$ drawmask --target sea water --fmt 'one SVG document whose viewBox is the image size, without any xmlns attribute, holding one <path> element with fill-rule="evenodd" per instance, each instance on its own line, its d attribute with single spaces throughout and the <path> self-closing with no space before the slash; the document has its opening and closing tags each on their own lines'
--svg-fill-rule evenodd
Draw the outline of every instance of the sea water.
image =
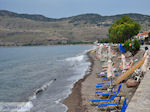
<svg viewBox="0 0 150 112">
<path fill-rule="evenodd" d="M 1 47 L 0 50 L 0 102 L 27 102 L 28 105 L 33 104 L 29 106 L 31 112 L 65 112 L 68 108 L 60 102 L 65 98 L 71 93 L 71 89 L 74 83 L 78 81 L 79 79 L 83 78 L 87 70 L 89 69 L 90 63 L 86 54 L 93 46 L 89 45 L 68 45 L 66 46 L 49 46 L 27 47 Z"/>
</svg>

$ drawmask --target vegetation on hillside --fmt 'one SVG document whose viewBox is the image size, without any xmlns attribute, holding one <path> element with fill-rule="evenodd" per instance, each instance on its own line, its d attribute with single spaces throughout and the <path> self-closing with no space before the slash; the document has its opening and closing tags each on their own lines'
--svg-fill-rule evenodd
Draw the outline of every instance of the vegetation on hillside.
<svg viewBox="0 0 150 112">
<path fill-rule="evenodd" d="M 55 19 L 53 18 L 48 18 L 41 15 L 40 15 L 18 14 L 13 12 L 7 11 L 0 11 L 0 45 L 48 45 L 60 43 L 67 43 L 65 42 L 74 43 L 84 41 L 88 41 L 93 42 L 91 41 L 99 40 L 104 42 L 108 42 L 108 39 L 104 39 L 108 37 L 108 30 L 111 25 L 118 19 L 122 17 L 124 15 L 107 16 L 103 16 L 96 14 L 84 14 L 70 17 L 66 18 Z M 141 31 L 147 31 L 150 27 L 150 16 L 138 14 L 123 14 L 130 17 L 137 22 L 141 24 Z"/>
</svg>

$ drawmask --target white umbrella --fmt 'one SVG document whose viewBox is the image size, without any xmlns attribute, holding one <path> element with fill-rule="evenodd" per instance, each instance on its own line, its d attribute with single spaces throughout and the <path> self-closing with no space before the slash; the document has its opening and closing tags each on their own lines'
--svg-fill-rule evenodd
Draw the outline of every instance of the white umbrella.
<svg viewBox="0 0 150 112">
<path fill-rule="evenodd" d="M 126 59 L 124 54 L 121 54 L 122 66 L 124 71 L 126 68 Z"/>
<path fill-rule="evenodd" d="M 112 47 L 108 46 L 108 55 L 111 59 L 112 53 L 111 52 L 111 48 Z"/>
<path fill-rule="evenodd" d="M 101 58 L 101 56 L 102 52 L 101 54 L 102 50 L 102 46 L 100 45 L 98 49 L 98 54 Z"/>
<path fill-rule="evenodd" d="M 114 77 L 113 66 L 112 67 L 112 62 L 109 58 L 108 62 L 107 75 L 108 78 L 113 77 Z"/>
<path fill-rule="evenodd" d="M 109 58 L 108 62 L 107 75 L 108 78 L 110 78 L 110 87 L 112 84 L 112 79 L 114 76 L 113 68 L 112 63 L 112 62 Z"/>
<path fill-rule="evenodd" d="M 149 50 L 146 50 L 144 56 L 144 57 L 148 56 Z"/>
<path fill-rule="evenodd" d="M 96 53 L 98 53 L 98 50 L 100 46 L 100 44 L 97 44 L 96 49 Z"/>
<path fill-rule="evenodd" d="M 100 47 L 100 44 L 97 44 L 96 49 L 96 58 L 99 58 L 98 52 Z"/>
</svg>

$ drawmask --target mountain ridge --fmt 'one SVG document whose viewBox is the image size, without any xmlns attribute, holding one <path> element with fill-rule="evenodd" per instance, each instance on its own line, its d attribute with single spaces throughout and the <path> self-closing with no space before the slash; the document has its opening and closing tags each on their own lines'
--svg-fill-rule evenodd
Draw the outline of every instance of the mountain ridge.
<svg viewBox="0 0 150 112">
<path fill-rule="evenodd" d="M 129 13 L 119 14 L 107 16 L 103 16 L 99 14 L 95 13 L 88 13 L 80 14 L 73 16 L 68 17 L 56 18 L 51 18 L 44 16 L 40 14 L 29 14 L 21 13 L 21 14 L 13 12 L 6 10 L 0 10 L 0 16 L 3 16 L 16 17 L 24 18 L 33 20 L 37 21 L 35 20 L 39 21 L 37 20 L 42 21 L 50 21 L 48 22 L 54 21 L 67 19 L 76 18 L 83 17 L 84 20 L 86 18 L 84 17 L 91 16 L 95 16 L 97 19 L 97 17 L 101 18 L 105 18 L 110 17 L 108 18 L 112 17 L 110 18 L 117 17 L 122 17 L 124 15 L 131 17 L 133 17 L 133 15 L 146 16 L 150 18 L 150 15 L 148 15 L 137 13 Z"/>
<path fill-rule="evenodd" d="M 86 40 L 91 41 L 95 41 L 96 39 L 100 39 L 108 37 L 108 29 L 113 22 L 125 15 L 130 17 L 136 21 L 141 24 L 142 28 L 141 31 L 148 31 L 150 28 L 150 16 L 148 15 L 139 14 L 135 13 L 121 14 L 109 16 L 102 16 L 98 14 L 91 13 L 81 14 L 80 15 L 63 18 L 56 19 L 54 18 L 49 18 L 42 15 L 32 14 L 20 14 L 12 12 L 5 10 L 0 10 L 0 45 L 31 45 L 47 45 L 56 44 L 61 42 L 66 43 L 66 41 L 73 42 L 77 42 Z"/>
</svg>

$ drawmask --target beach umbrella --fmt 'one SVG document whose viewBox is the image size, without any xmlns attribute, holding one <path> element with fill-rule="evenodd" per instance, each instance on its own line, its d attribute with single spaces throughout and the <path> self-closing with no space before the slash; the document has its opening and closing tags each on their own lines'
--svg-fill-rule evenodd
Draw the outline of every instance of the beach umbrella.
<svg viewBox="0 0 150 112">
<path fill-rule="evenodd" d="M 98 49 L 98 54 L 100 58 L 102 54 L 102 45 L 101 43 Z"/>
<path fill-rule="evenodd" d="M 104 46 L 103 44 L 100 44 L 101 51 L 101 55 L 102 54 Z"/>
<path fill-rule="evenodd" d="M 150 50 L 146 50 L 144 56 L 145 58 L 146 56 L 146 58 L 143 65 L 141 67 L 141 71 L 143 72 L 147 72 L 148 68 L 148 63 L 149 53 L 148 55 L 149 51 Z"/>
<path fill-rule="evenodd" d="M 123 70 L 127 69 L 126 68 L 126 62 L 125 55 L 123 54 L 121 54 L 121 58 Z"/>
<path fill-rule="evenodd" d="M 98 50 L 100 46 L 100 44 L 97 44 L 96 48 L 96 52 L 98 55 Z"/>
<path fill-rule="evenodd" d="M 143 72 L 147 72 L 148 70 L 148 62 L 149 56 L 147 55 L 143 65 L 142 64 L 141 71 Z"/>
<path fill-rule="evenodd" d="M 97 49 L 99 49 L 100 45 L 101 44 L 97 44 Z"/>
<path fill-rule="evenodd" d="M 97 44 L 96 57 L 98 59 L 100 59 L 101 55 L 101 48 L 100 44 Z"/>
<path fill-rule="evenodd" d="M 108 55 L 111 59 L 112 54 L 111 51 L 111 46 L 108 46 Z"/>
<path fill-rule="evenodd" d="M 94 43 L 94 45 L 97 45 L 98 44 L 98 40 L 97 39 Z"/>
<path fill-rule="evenodd" d="M 96 49 L 96 56 L 95 54 L 96 58 L 99 58 L 98 52 L 100 45 L 101 44 L 97 44 Z"/>
<path fill-rule="evenodd" d="M 106 63 L 107 66 L 108 56 L 108 50 L 105 44 L 103 46 L 103 56 L 104 60 Z"/>
<path fill-rule="evenodd" d="M 110 83 L 112 86 L 112 79 L 114 76 L 113 68 L 112 63 L 112 62 L 109 58 L 108 62 L 107 75 L 108 78 L 110 78 Z"/>
<path fill-rule="evenodd" d="M 149 50 L 146 50 L 144 56 L 145 57 L 147 57 L 149 53 Z"/>
<path fill-rule="evenodd" d="M 107 72 L 107 76 L 108 78 L 113 77 L 114 77 L 113 66 L 112 67 L 112 62 L 109 58 L 108 63 Z"/>
</svg>

